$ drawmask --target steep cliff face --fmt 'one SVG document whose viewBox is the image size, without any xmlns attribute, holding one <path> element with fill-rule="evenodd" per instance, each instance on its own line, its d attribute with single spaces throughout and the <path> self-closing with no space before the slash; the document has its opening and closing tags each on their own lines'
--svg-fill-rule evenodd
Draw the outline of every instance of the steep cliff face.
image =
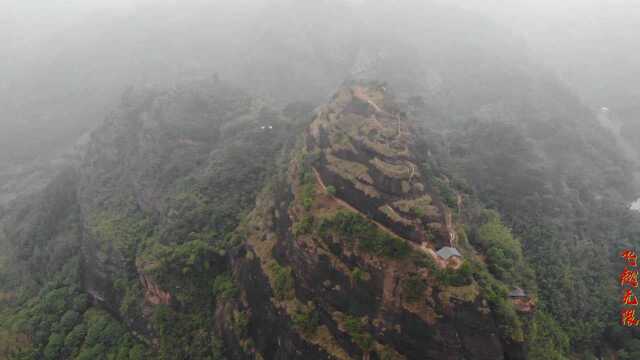
<svg viewBox="0 0 640 360">
<path fill-rule="evenodd" d="M 482 287 L 473 277 L 468 263 L 452 267 L 437 257 L 432 249 L 457 244 L 457 227 L 442 196 L 417 164 L 424 160 L 416 153 L 410 122 L 394 103 L 384 86 L 371 83 L 342 87 L 329 104 L 318 109 L 301 145 L 285 174 L 261 195 L 242 232 L 247 238 L 247 248 L 235 258 L 233 268 L 242 290 L 235 310 L 247 314 L 251 330 L 238 340 L 266 358 L 290 358 L 305 353 L 305 358 L 454 359 L 515 359 L 524 357 L 521 339 L 507 336 L 484 295 Z M 454 281 L 444 280 L 443 273 L 450 274 Z M 289 319 L 286 331 L 282 327 L 283 319 Z M 472 252 L 464 249 L 465 256 L 475 257 Z M 295 343 L 306 343 L 304 347 L 296 348 Z M 264 328 L 273 329 L 267 336 Z"/>
<path fill-rule="evenodd" d="M 307 152 L 320 156 L 318 165 L 313 168 L 318 174 L 323 187 L 334 186 L 336 198 L 343 200 L 364 215 L 372 218 L 388 229 L 420 246 L 429 247 L 455 246 L 456 235 L 451 218 L 451 211 L 434 191 L 434 184 L 429 183 L 421 173 L 419 164 L 426 159 L 424 153 L 421 160 L 416 152 L 415 140 L 408 118 L 397 108 L 384 86 L 370 87 L 357 85 L 339 90 L 331 105 L 323 107 L 310 128 L 307 140 Z"/>
</svg>

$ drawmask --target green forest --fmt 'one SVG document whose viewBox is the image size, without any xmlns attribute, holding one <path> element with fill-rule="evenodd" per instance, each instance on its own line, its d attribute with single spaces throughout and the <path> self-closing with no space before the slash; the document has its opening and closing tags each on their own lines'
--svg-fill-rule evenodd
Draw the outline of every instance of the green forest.
<svg viewBox="0 0 640 360">
<path fill-rule="evenodd" d="M 640 213 L 632 205 L 640 195 L 640 165 L 633 101 L 619 97 L 613 110 L 592 101 L 599 88 L 579 89 L 535 54 L 520 37 L 483 11 L 451 1 L 322 1 L 262 0 L 258 3 L 121 4 L 72 13 L 75 4 L 11 8 L 17 19 L 9 48 L 16 58 L 0 57 L 0 68 L 10 70 L 0 89 L 0 191 L 0 360 L 236 360 L 330 359 L 345 360 L 629 360 L 640 359 L 640 329 L 621 325 L 623 250 L 640 251 Z M 40 13 L 51 23 L 29 22 L 17 15 Z M 55 20 L 70 26 L 53 32 Z M 38 35 L 51 25 L 51 36 Z M 10 27 L 0 19 L 0 33 Z"/>
</svg>

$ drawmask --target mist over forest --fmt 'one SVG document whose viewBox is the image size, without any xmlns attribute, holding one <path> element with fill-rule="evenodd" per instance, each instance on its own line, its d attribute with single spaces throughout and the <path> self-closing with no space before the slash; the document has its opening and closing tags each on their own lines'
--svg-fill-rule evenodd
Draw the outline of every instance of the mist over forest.
<svg viewBox="0 0 640 360">
<path fill-rule="evenodd" d="M 640 4 L 627 0 L 512 1 L 498 0 L 153 0 L 0 0 L 0 359 L 640 359 L 640 333 L 630 318 L 621 318 L 623 289 L 619 276 L 626 263 L 620 252 L 640 249 L 640 59 L 637 32 L 640 27 Z"/>
<path fill-rule="evenodd" d="M 307 39 L 308 52 L 321 52 L 320 44 L 307 38 L 312 30 L 285 12 L 278 13 L 277 8 L 287 6 L 286 2 L 270 4 L 262 0 L 244 1 L 153 1 L 103 1 L 7 2 L 0 21 L 3 45 L 2 65 L 5 70 L 2 82 L 3 106 L 12 116 L 3 116 L 3 122 L 12 122 L 4 131 L 3 145 L 14 139 L 20 152 L 28 152 L 34 145 L 27 140 L 43 129 L 56 131 L 56 138 L 85 131 L 98 122 L 124 88 L 197 77 L 216 72 L 231 79 L 247 75 L 233 68 L 260 67 L 260 58 L 253 60 L 248 56 L 256 46 L 265 45 L 260 36 L 270 36 L 264 28 L 280 29 L 283 42 Z M 578 1 L 556 2 L 439 0 L 435 4 L 451 4 L 479 14 L 478 18 L 502 29 L 501 37 L 512 38 L 528 53 L 530 61 L 543 65 L 566 84 L 592 108 L 609 107 L 626 119 L 636 113 L 639 94 L 636 86 L 640 56 L 634 50 L 635 30 L 640 23 L 640 7 L 628 1 Z M 371 6 L 359 2 L 338 1 L 315 15 L 313 9 L 323 6 L 303 3 L 296 6 L 318 22 L 330 11 L 342 14 L 323 27 L 317 24 L 318 31 L 327 30 L 323 42 L 344 42 L 357 31 L 367 32 L 351 20 L 366 22 Z M 430 6 L 418 3 L 396 4 L 386 2 L 392 7 L 410 9 Z M 62 103 L 75 101 L 82 111 L 70 109 Z M 37 144 L 56 143 L 55 139 L 39 140 Z M 320 59 L 340 55 L 320 53 Z M 496 47 L 496 54 L 509 50 Z M 7 134 L 21 134 L 20 139 Z M 397 16 L 419 16 L 405 13 Z"/>
</svg>

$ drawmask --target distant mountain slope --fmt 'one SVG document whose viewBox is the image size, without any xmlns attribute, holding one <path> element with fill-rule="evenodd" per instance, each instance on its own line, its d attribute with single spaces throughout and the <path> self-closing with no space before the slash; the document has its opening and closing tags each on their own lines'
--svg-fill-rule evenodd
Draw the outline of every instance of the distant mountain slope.
<svg viewBox="0 0 640 360">
<path fill-rule="evenodd" d="M 148 345 L 136 349 L 136 355 L 126 354 L 132 343 L 143 345 L 162 330 L 147 323 L 158 318 L 147 311 L 178 297 L 188 311 L 182 325 L 203 330 L 208 343 L 214 323 L 201 328 L 186 316 L 213 316 L 211 287 L 216 275 L 224 269 L 224 257 L 217 252 L 239 241 L 230 235 L 246 211 L 252 208 L 257 191 L 274 170 L 279 153 L 293 138 L 289 132 L 296 127 L 290 120 L 240 92 L 215 80 L 208 80 L 179 87 L 172 90 L 128 95 L 119 109 L 93 135 L 79 164 L 63 172 L 42 193 L 13 203 L 3 216 L 2 247 L 12 256 L 2 259 L 3 310 L 8 305 L 15 312 L 2 315 L 2 343 L 27 348 L 21 355 L 51 358 L 97 358 L 98 354 L 138 358 Z M 210 345 L 198 349 L 182 344 L 175 349 L 195 355 L 200 351 L 211 352 Z M 168 285 L 170 290 L 183 289 L 168 298 L 164 296 Z M 129 333 L 105 326 L 128 327 Z M 70 343 L 56 341 L 74 335 Z M 66 322 L 64 327 L 53 326 L 61 321 Z M 164 358 L 177 358 L 167 353 Z M 184 336 L 194 335 L 185 330 Z"/>
</svg>

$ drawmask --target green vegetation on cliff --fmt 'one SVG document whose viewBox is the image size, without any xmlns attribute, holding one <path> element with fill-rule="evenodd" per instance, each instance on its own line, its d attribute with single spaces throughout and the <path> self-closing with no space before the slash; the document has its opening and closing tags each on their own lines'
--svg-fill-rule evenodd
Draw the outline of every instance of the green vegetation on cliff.
<svg viewBox="0 0 640 360">
<path fill-rule="evenodd" d="M 318 232 L 321 237 L 326 238 L 329 234 L 333 233 L 349 243 L 356 244 L 360 250 L 378 256 L 390 258 L 405 258 L 410 254 L 411 250 L 410 246 L 403 240 L 399 238 L 381 230 L 375 225 L 360 215 L 353 212 L 345 211 L 340 211 L 332 217 L 320 220 L 318 227 Z"/>
</svg>

